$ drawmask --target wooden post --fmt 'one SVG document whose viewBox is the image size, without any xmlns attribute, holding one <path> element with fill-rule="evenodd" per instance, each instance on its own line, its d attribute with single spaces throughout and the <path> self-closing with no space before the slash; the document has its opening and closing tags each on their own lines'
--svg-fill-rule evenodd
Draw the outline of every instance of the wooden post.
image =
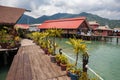
<svg viewBox="0 0 120 80">
<path fill-rule="evenodd" d="M 112 41 L 112 36 L 110 39 L 111 43 Z"/>
<path fill-rule="evenodd" d="M 101 37 L 101 41 L 104 41 L 105 40 L 103 36 Z"/>
<path fill-rule="evenodd" d="M 104 41 L 106 42 L 107 41 L 107 37 L 104 37 Z"/>
<path fill-rule="evenodd" d="M 119 41 L 119 38 L 117 36 L 116 39 L 117 45 Z"/>
<path fill-rule="evenodd" d="M 97 39 L 96 40 L 97 36 L 95 36 L 95 37 L 95 42 Z"/>
<path fill-rule="evenodd" d="M 4 65 L 7 65 L 7 58 L 8 52 L 6 50 L 3 56 L 4 56 Z"/>
</svg>

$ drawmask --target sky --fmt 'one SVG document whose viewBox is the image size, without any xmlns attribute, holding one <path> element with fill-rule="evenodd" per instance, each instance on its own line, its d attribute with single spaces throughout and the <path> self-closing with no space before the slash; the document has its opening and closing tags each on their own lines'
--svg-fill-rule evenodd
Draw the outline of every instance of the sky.
<svg viewBox="0 0 120 80">
<path fill-rule="evenodd" d="M 48 16 L 58 13 L 65 13 L 78 14 L 82 12 L 85 12 L 95 14 L 104 18 L 113 19 L 117 19 L 117 20 L 119 19 L 120 21 L 120 0 L 0 0 L 0 5 L 5 6 L 16 7 L 20 8 L 24 8 L 28 10 L 31 10 L 31 12 L 26 12 L 24 13 L 35 18 L 45 15 L 49 15 Z"/>
</svg>

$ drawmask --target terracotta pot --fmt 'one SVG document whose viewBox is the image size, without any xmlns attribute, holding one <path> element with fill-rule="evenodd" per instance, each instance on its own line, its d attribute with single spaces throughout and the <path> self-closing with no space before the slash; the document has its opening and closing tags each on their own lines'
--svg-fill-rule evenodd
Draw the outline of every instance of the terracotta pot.
<svg viewBox="0 0 120 80">
<path fill-rule="evenodd" d="M 50 56 L 51 62 L 56 63 L 56 59 L 54 55 L 52 55 Z"/>
<path fill-rule="evenodd" d="M 47 53 L 48 55 L 48 51 L 47 48 L 43 48 L 43 49 L 46 55 Z"/>
<path fill-rule="evenodd" d="M 65 71 L 67 66 L 68 65 L 64 64 L 60 63 L 61 69 L 63 71 Z"/>
<path fill-rule="evenodd" d="M 58 60 L 56 60 L 58 66 L 60 66 L 60 61 Z"/>
<path fill-rule="evenodd" d="M 48 51 L 48 56 L 50 56 L 50 53 Z"/>
</svg>

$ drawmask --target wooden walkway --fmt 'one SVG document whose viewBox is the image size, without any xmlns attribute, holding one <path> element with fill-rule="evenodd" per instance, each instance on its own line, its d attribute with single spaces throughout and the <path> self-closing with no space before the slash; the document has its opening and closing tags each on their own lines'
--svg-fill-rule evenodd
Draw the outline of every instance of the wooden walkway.
<svg viewBox="0 0 120 80">
<path fill-rule="evenodd" d="M 50 56 L 44 54 L 43 50 L 38 46 L 36 45 L 31 45 L 27 46 L 24 46 L 20 47 L 19 51 L 18 51 L 17 55 L 15 55 L 14 59 L 11 66 L 7 76 L 6 80 L 69 80 L 71 79 L 67 76 L 66 75 L 66 71 L 61 71 L 61 68 L 54 63 L 51 62 L 50 57 Z"/>
</svg>

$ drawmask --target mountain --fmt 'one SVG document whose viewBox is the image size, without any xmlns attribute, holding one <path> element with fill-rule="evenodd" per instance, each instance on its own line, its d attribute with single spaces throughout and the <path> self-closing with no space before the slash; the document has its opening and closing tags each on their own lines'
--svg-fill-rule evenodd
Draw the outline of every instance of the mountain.
<svg viewBox="0 0 120 80">
<path fill-rule="evenodd" d="M 32 17 L 27 15 L 23 14 L 23 16 L 19 19 L 17 23 L 22 24 L 29 24 L 27 23 L 33 24 L 35 20 L 36 19 Z"/>
<path fill-rule="evenodd" d="M 58 13 L 51 16 L 48 16 L 44 15 L 38 18 L 34 18 L 30 16 L 25 15 L 24 14 L 18 22 L 19 23 L 27 23 L 31 24 L 42 23 L 47 20 L 57 19 L 64 18 L 70 18 L 83 16 L 87 17 L 87 20 L 90 21 L 97 21 L 97 22 L 101 24 L 99 25 L 108 25 L 111 27 L 109 28 L 120 27 L 120 20 L 112 20 L 105 18 L 100 17 L 100 16 L 88 13 L 84 12 L 83 12 L 79 14 L 74 14 L 62 13 Z"/>
</svg>

